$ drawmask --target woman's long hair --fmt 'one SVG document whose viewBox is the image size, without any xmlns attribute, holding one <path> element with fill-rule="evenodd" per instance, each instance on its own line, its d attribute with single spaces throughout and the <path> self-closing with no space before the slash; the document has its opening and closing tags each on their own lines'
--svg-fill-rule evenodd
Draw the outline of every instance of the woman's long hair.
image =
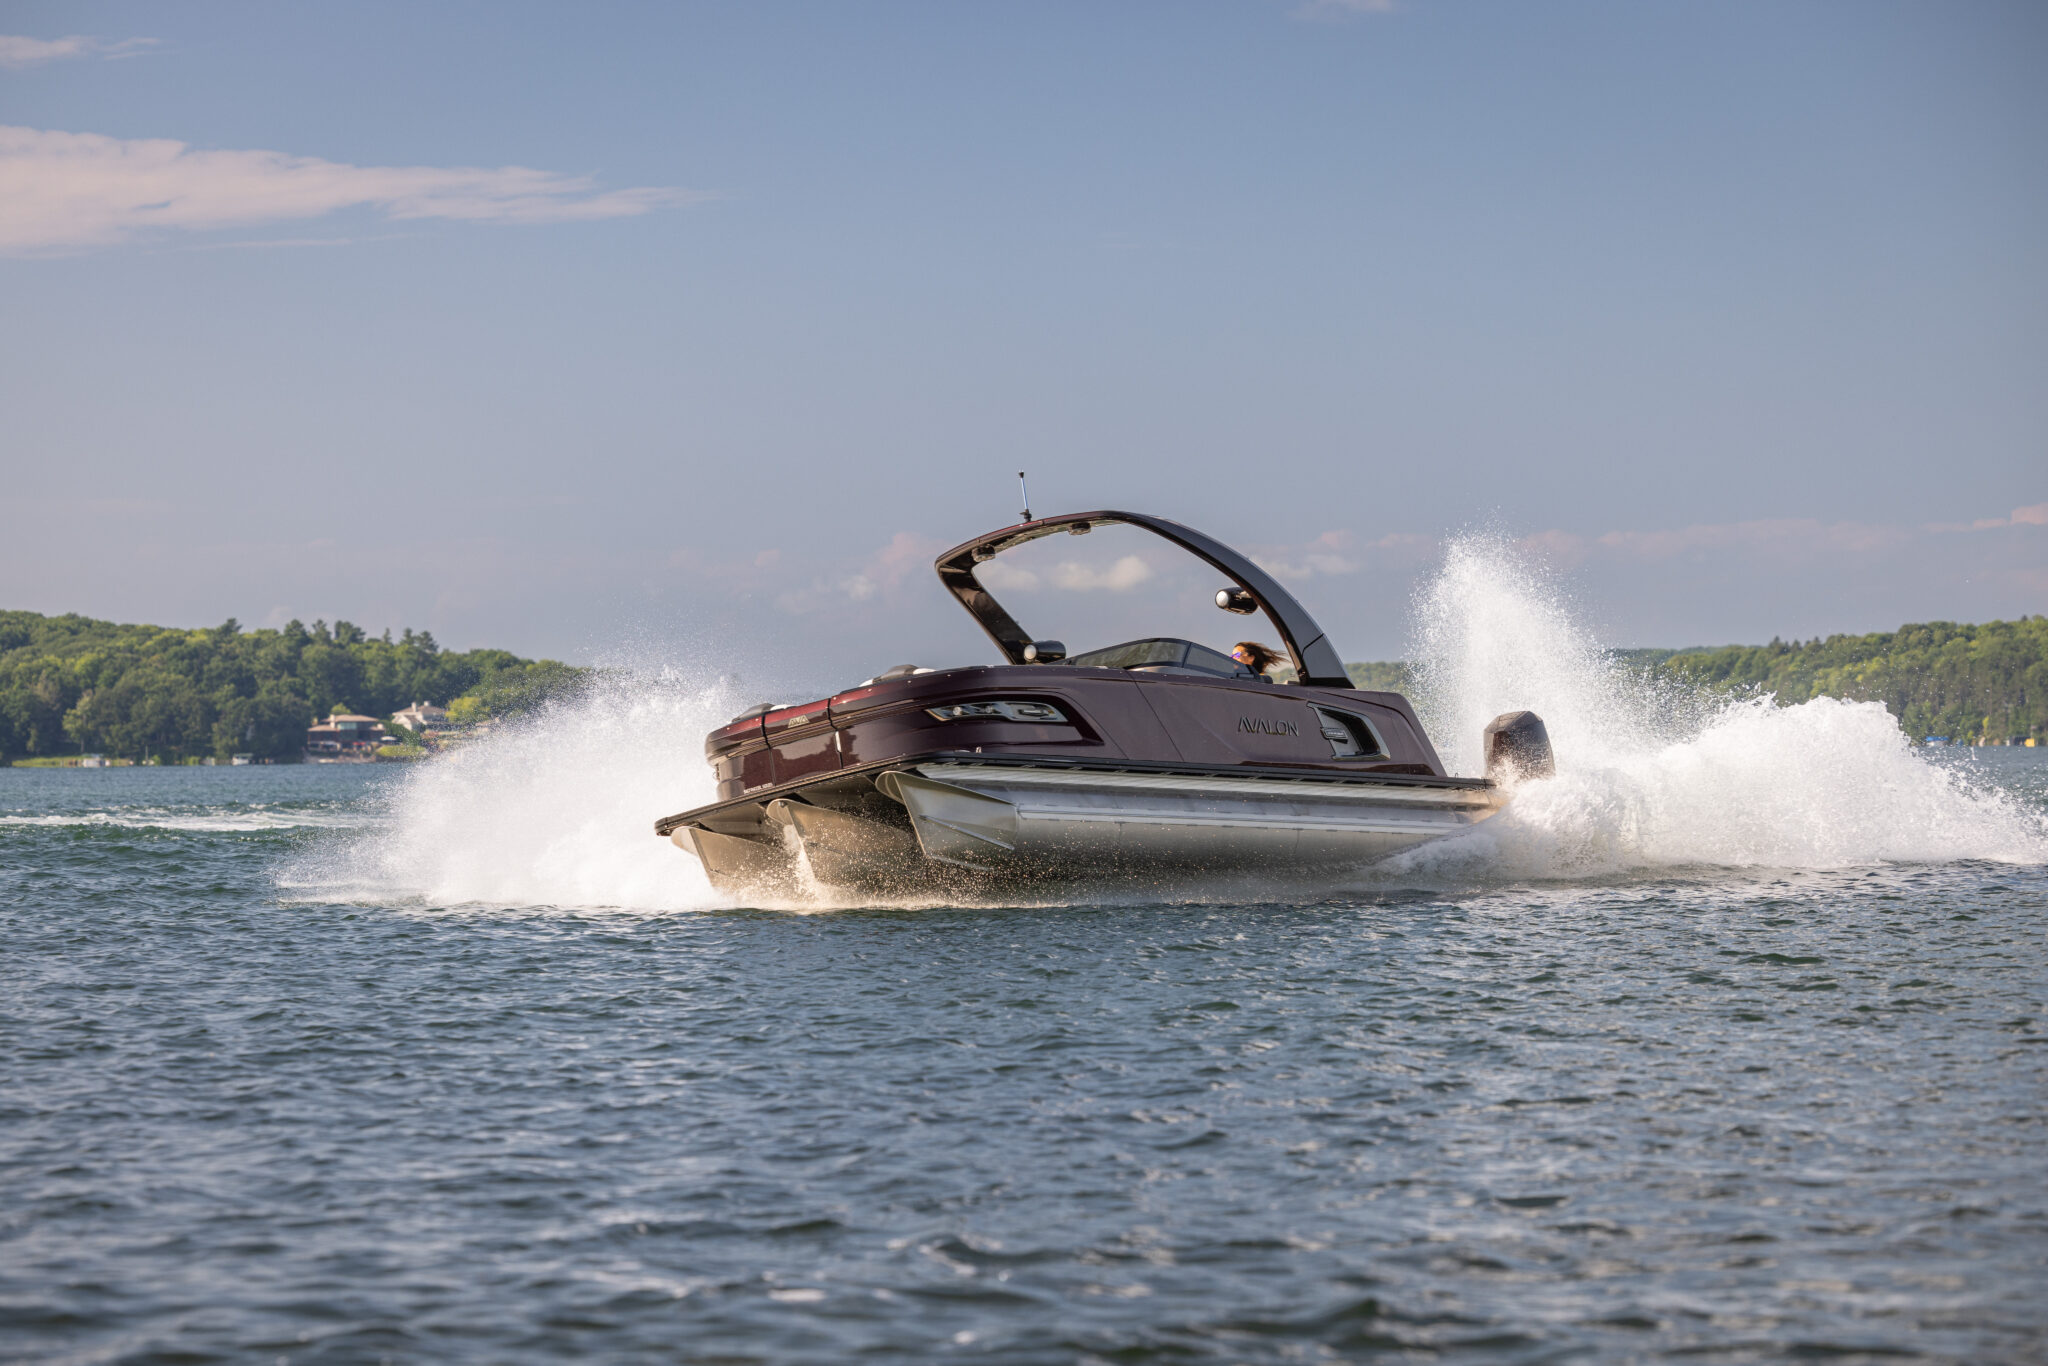
<svg viewBox="0 0 2048 1366">
<path fill-rule="evenodd" d="M 1234 648 L 1232 656 L 1248 666 L 1255 674 L 1262 675 L 1288 662 L 1287 658 L 1268 646 L 1253 641 L 1240 641 Z"/>
</svg>

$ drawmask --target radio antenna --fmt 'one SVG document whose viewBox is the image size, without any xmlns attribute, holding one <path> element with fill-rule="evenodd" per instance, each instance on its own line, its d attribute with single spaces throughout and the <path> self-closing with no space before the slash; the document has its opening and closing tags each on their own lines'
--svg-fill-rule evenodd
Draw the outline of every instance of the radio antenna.
<svg viewBox="0 0 2048 1366">
<path fill-rule="evenodd" d="M 1018 476 L 1020 487 L 1020 497 L 1023 505 L 1022 512 L 1022 522 L 1029 522 L 1032 518 L 1029 507 L 1028 490 L 1024 471 L 1020 470 Z"/>
</svg>

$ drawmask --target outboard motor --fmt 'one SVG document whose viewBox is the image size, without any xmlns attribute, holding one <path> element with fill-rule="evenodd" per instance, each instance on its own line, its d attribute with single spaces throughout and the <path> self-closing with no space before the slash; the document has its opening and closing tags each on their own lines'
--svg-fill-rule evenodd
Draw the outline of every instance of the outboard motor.
<svg viewBox="0 0 2048 1366">
<path fill-rule="evenodd" d="M 1487 725 L 1483 733 L 1483 747 L 1487 777 L 1496 781 L 1509 781 L 1520 778 L 1550 778 L 1555 772 L 1553 755 L 1545 724 L 1534 712 L 1522 710 L 1502 714 Z"/>
</svg>

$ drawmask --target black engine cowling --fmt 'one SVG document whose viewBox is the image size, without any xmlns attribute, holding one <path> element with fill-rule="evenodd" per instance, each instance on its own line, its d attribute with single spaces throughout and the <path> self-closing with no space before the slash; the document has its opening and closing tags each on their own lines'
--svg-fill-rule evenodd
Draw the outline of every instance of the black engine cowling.
<svg viewBox="0 0 2048 1366">
<path fill-rule="evenodd" d="M 1487 777 L 1499 781 L 1526 778 L 1547 778 L 1555 775 L 1554 759 L 1546 727 L 1540 717 L 1530 711 L 1522 710 L 1499 715 L 1482 732 Z"/>
</svg>

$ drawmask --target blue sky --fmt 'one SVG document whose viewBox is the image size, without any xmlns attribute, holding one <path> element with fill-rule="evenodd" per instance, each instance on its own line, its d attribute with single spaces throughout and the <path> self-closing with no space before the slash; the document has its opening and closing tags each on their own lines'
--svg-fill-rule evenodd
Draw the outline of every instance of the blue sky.
<svg viewBox="0 0 2048 1366">
<path fill-rule="evenodd" d="M 868 4 L 186 6 L 10 3 L 0 17 L 0 168 L 0 577 L 7 606 L 186 624 L 328 617 L 576 658 L 667 646 L 833 677 L 908 657 L 964 662 L 987 651 L 928 571 L 934 551 L 1014 517 L 1014 470 L 1029 467 L 1037 511 L 1125 505 L 1181 518 L 1267 558 L 1356 659 L 1399 653 L 1413 590 L 1448 534 L 1485 527 L 1525 542 L 1617 644 L 1754 640 L 2048 609 L 2048 10 L 2029 4 L 1212 3 Z"/>
</svg>

